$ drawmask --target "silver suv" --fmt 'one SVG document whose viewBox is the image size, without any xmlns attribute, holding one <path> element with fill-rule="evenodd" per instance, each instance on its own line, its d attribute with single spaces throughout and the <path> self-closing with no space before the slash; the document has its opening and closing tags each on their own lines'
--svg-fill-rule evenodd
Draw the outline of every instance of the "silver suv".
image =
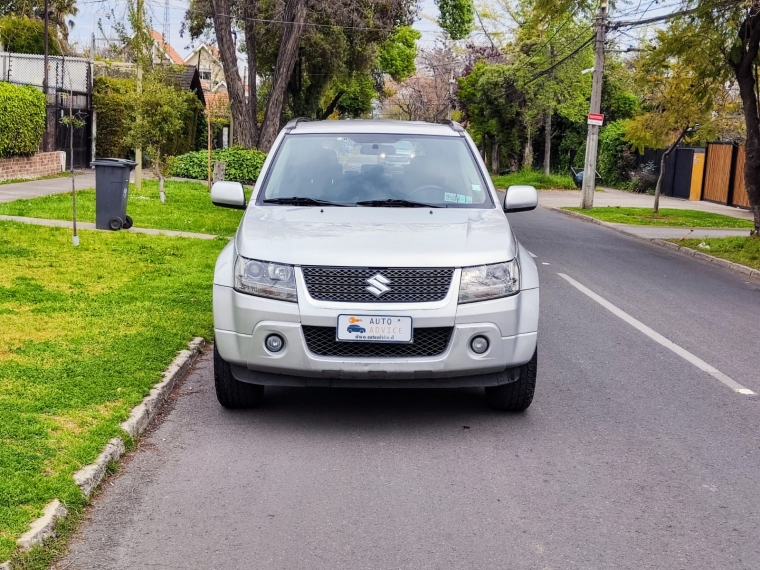
<svg viewBox="0 0 760 570">
<path fill-rule="evenodd" d="M 218 401 L 227 408 L 255 407 L 261 402 L 265 385 L 356 387 L 484 387 L 489 403 L 500 410 L 524 411 L 532 401 L 536 382 L 539 285 L 535 263 L 513 234 L 505 213 L 535 209 L 538 195 L 532 186 L 511 186 L 502 205 L 474 143 L 460 125 L 380 121 L 292 121 L 282 130 L 268 155 L 247 207 L 242 186 L 234 182 L 217 182 L 210 194 L 215 205 L 247 209 L 234 239 L 223 249 L 216 264 L 213 287 L 215 382 Z"/>
</svg>

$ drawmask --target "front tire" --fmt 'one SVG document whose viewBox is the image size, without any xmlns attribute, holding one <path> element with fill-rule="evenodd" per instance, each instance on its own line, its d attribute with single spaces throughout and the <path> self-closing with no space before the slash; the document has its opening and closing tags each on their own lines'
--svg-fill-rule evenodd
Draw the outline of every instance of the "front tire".
<svg viewBox="0 0 760 570">
<path fill-rule="evenodd" d="M 524 411 L 531 405 L 535 390 L 537 374 L 537 348 L 530 361 L 517 369 L 518 379 L 509 383 L 485 388 L 486 399 L 490 406 L 496 410 L 516 412 Z"/>
<path fill-rule="evenodd" d="M 230 364 L 220 356 L 215 343 L 214 348 L 214 375 L 216 394 L 218 400 L 221 405 L 228 409 L 248 409 L 260 406 L 263 399 L 264 391 L 264 385 L 251 384 L 239 381 L 233 377 Z"/>
</svg>

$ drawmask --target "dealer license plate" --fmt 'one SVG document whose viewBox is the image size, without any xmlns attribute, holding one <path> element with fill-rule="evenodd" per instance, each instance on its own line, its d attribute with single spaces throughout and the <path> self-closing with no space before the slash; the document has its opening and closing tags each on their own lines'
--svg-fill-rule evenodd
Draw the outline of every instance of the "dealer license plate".
<svg viewBox="0 0 760 570">
<path fill-rule="evenodd" d="M 397 316 L 339 315 L 336 330 L 336 337 L 338 341 L 382 342 L 394 343 L 411 343 L 413 330 L 411 317 Z"/>
</svg>

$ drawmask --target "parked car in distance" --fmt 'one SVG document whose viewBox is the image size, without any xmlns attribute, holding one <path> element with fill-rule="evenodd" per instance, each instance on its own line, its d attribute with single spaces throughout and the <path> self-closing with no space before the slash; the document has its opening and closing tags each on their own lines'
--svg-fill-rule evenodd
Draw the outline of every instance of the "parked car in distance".
<svg viewBox="0 0 760 570">
<path fill-rule="evenodd" d="M 536 383 L 539 287 L 536 263 L 515 238 L 505 213 L 531 210 L 537 206 L 537 191 L 531 186 L 510 186 L 502 203 L 475 144 L 460 125 L 361 120 L 310 122 L 294 119 L 281 131 L 264 163 L 248 205 L 241 184 L 218 181 L 211 190 L 211 201 L 220 206 L 247 209 L 234 238 L 221 252 L 215 268 L 213 292 L 215 385 L 218 401 L 227 408 L 255 407 L 261 403 L 266 386 L 405 387 L 484 387 L 487 401 L 498 410 L 522 411 L 532 403 Z M 410 162 L 401 168 L 390 167 L 387 159 L 400 151 Z"/>
</svg>

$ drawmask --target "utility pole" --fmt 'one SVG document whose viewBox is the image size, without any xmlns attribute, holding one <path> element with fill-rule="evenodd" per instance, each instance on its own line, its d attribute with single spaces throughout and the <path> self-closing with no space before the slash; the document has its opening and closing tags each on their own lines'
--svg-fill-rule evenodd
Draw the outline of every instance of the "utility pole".
<svg viewBox="0 0 760 570">
<path fill-rule="evenodd" d="M 600 0 L 600 4 L 596 24 L 595 59 L 590 107 L 590 114 L 599 114 L 601 106 L 601 96 L 603 80 L 605 54 L 604 49 L 606 38 L 607 25 L 606 21 L 607 11 L 607 0 Z M 599 128 L 599 124 L 588 124 L 588 130 L 584 171 L 582 187 L 580 208 L 589 209 L 593 207 L 593 203 L 596 179 L 596 171 Z"/>
<path fill-rule="evenodd" d="M 49 67 L 49 0 L 45 0 L 44 5 L 44 30 L 43 35 L 44 51 L 43 92 L 45 97 L 46 117 L 46 129 L 43 140 L 43 151 L 51 151 L 49 140 L 50 139 L 49 132 L 50 121 L 48 107 Z"/>
<path fill-rule="evenodd" d="M 135 148 L 135 160 L 137 163 L 135 170 L 135 179 L 134 184 L 136 189 L 140 189 L 142 184 L 142 148 Z M 142 60 L 144 53 L 138 53 L 136 59 L 136 86 L 138 95 L 142 93 Z M 143 0 L 136 0 L 138 28 L 134 33 L 142 34 L 144 25 L 143 19 L 144 9 Z M 137 49 L 141 52 L 144 46 L 139 45 Z"/>
</svg>

